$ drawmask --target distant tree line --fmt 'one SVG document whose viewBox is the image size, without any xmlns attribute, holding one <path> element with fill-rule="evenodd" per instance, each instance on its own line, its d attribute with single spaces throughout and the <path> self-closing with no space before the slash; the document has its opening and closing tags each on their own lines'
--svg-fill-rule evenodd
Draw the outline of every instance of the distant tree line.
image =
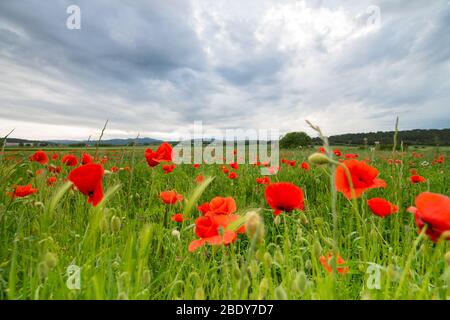
<svg viewBox="0 0 450 320">
<path fill-rule="evenodd" d="M 440 130 L 434 129 L 425 130 L 419 129 L 414 130 L 398 131 L 398 142 L 402 141 L 406 145 L 429 145 L 450 146 L 450 129 L 444 129 Z M 362 145 L 367 144 L 372 145 L 378 142 L 382 145 L 392 145 L 394 133 L 393 131 L 387 132 L 382 132 L 377 132 L 361 133 L 351 134 L 347 134 L 332 136 L 329 137 L 329 141 L 331 145 Z M 320 138 L 314 138 L 313 140 L 315 144 L 321 144 Z"/>
</svg>

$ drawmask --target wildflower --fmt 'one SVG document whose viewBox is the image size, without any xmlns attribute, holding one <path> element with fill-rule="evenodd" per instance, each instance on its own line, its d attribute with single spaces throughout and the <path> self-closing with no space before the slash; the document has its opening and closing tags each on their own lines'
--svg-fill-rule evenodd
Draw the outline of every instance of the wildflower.
<svg viewBox="0 0 450 320">
<path fill-rule="evenodd" d="M 198 175 L 195 179 L 195 183 L 197 184 L 201 184 L 205 179 L 206 178 L 202 175 Z"/>
<path fill-rule="evenodd" d="M 444 195 L 428 192 L 423 192 L 416 197 L 415 202 L 415 207 L 410 207 L 407 211 L 415 215 L 416 223 L 420 232 L 425 225 L 427 225 L 427 229 L 425 232 L 433 242 L 437 242 L 438 240 L 444 232 L 450 232 L 450 198 Z M 450 235 L 445 239 L 450 240 Z"/>
<path fill-rule="evenodd" d="M 333 271 L 332 266 L 329 264 L 331 263 L 333 258 L 333 254 L 330 252 L 327 257 L 326 257 L 322 255 L 319 259 L 320 262 L 325 269 L 326 270 L 330 273 Z M 343 266 L 347 263 L 346 262 L 339 254 L 337 257 L 337 272 L 340 274 L 346 274 L 350 271 L 348 266 Z"/>
<path fill-rule="evenodd" d="M 83 153 L 82 156 L 82 160 L 81 158 L 82 165 L 84 165 L 90 163 L 94 161 L 94 159 L 91 155 L 87 153 Z"/>
<path fill-rule="evenodd" d="M 426 178 L 422 177 L 424 176 L 417 175 L 413 175 L 411 176 L 410 177 L 410 182 L 414 184 L 418 183 L 422 183 L 426 182 Z"/>
<path fill-rule="evenodd" d="M 30 195 L 38 192 L 38 190 L 34 188 L 33 188 L 31 184 L 28 184 L 24 186 L 17 185 L 12 193 L 8 193 L 13 199 L 17 197 L 26 197 Z"/>
<path fill-rule="evenodd" d="M 270 184 L 266 187 L 265 194 L 266 200 L 270 207 L 274 209 L 274 215 L 279 215 L 283 211 L 290 212 L 296 209 L 304 211 L 304 194 L 302 189 L 291 183 L 283 182 L 276 183 Z"/>
<path fill-rule="evenodd" d="M 37 162 L 43 165 L 48 163 L 49 160 L 47 155 L 44 151 L 40 150 L 38 151 L 36 151 L 29 159 L 34 162 Z"/>
<path fill-rule="evenodd" d="M 172 161 L 172 147 L 167 142 L 163 142 L 158 148 L 155 153 L 151 148 L 146 149 L 145 152 L 145 157 L 148 164 L 151 167 L 157 166 L 160 162 L 168 162 Z"/>
<path fill-rule="evenodd" d="M 239 166 L 238 163 L 234 162 L 235 163 L 232 163 L 229 165 L 232 169 L 237 170 L 238 170 Z"/>
<path fill-rule="evenodd" d="M 378 174 L 378 170 L 377 169 L 366 164 L 365 162 L 356 160 L 347 160 L 342 163 L 347 167 L 348 171 L 349 170 L 353 185 L 354 191 L 354 196 L 358 198 L 367 190 L 373 188 L 386 187 L 386 181 L 377 178 Z M 336 170 L 336 176 L 335 180 L 336 184 L 336 187 L 339 192 L 342 192 L 347 199 L 352 199 L 353 197 L 350 185 L 346 175 L 345 169 L 339 165 Z"/>
<path fill-rule="evenodd" d="M 368 205 L 371 211 L 376 215 L 383 218 L 388 215 L 393 214 L 398 212 L 398 207 L 395 205 L 384 199 L 378 198 L 373 198 L 368 200 Z"/>
<path fill-rule="evenodd" d="M 67 166 L 76 166 L 78 163 L 78 158 L 73 155 L 67 154 L 69 155 L 64 155 L 61 160 L 61 162 Z"/>
<path fill-rule="evenodd" d="M 350 153 L 351 154 L 347 154 L 346 153 L 345 158 L 350 159 L 355 159 L 359 157 L 358 154 L 354 154 Z"/>
<path fill-rule="evenodd" d="M 309 163 L 305 162 L 302 162 L 300 166 L 303 170 L 308 171 L 310 170 L 310 166 Z"/>
<path fill-rule="evenodd" d="M 175 204 L 179 201 L 183 200 L 184 197 L 180 194 L 179 194 L 174 190 L 170 190 L 172 191 L 164 191 L 160 193 L 160 197 L 165 204 Z"/>
<path fill-rule="evenodd" d="M 245 226 L 241 227 L 236 231 L 230 230 L 226 230 L 229 224 L 237 220 L 241 216 L 237 215 L 232 214 L 228 215 L 211 215 L 198 217 L 195 222 L 195 233 L 199 239 L 192 241 L 188 248 L 190 252 L 192 252 L 203 246 L 207 243 L 211 245 L 220 245 L 222 244 L 227 245 L 237 240 L 237 233 L 245 233 Z"/>
<path fill-rule="evenodd" d="M 174 164 L 167 165 L 165 164 L 163 165 L 162 166 L 163 171 L 164 169 L 164 174 L 167 174 L 172 172 L 176 167 L 176 165 Z"/>
<path fill-rule="evenodd" d="M 186 220 L 183 215 L 184 214 L 176 214 L 172 216 L 171 219 L 173 221 L 178 223 L 182 223 L 185 219 Z"/>
<path fill-rule="evenodd" d="M 50 176 L 47 180 L 47 184 L 48 186 L 52 186 L 57 182 L 57 178 L 53 176 L 51 178 Z"/>
<path fill-rule="evenodd" d="M 103 190 L 102 181 L 104 173 L 103 167 L 99 164 L 90 163 L 79 167 L 71 171 L 68 178 L 77 188 L 81 193 L 88 197 L 88 202 L 94 206 L 101 202 L 103 198 Z"/>
<path fill-rule="evenodd" d="M 340 157 L 342 154 L 340 150 L 338 149 L 334 149 L 333 152 L 337 157 Z"/>
<path fill-rule="evenodd" d="M 262 178 L 257 178 L 256 180 L 257 184 L 261 184 L 263 185 L 270 184 L 270 178 L 268 177 L 260 177 Z"/>
<path fill-rule="evenodd" d="M 237 172 L 231 172 L 228 176 L 229 179 L 233 179 L 232 180 L 237 178 L 239 176 L 235 173 Z"/>
<path fill-rule="evenodd" d="M 235 200 L 231 197 L 214 197 L 209 203 L 207 202 L 203 204 L 198 207 L 199 211 L 204 215 L 208 216 L 215 215 L 229 215 L 235 212 L 237 209 Z"/>
</svg>

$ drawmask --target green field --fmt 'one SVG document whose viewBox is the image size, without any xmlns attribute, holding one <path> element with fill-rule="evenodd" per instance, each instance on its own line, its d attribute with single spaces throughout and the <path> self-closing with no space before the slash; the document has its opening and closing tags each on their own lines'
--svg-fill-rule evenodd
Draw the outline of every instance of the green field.
<svg viewBox="0 0 450 320">
<path fill-rule="evenodd" d="M 88 204 L 85 196 L 64 182 L 71 169 L 63 165 L 56 184 L 48 187 L 47 179 L 51 174 L 43 165 L 27 160 L 33 150 L 9 149 L 2 155 L 0 169 L 0 299 L 450 299 L 450 243 L 444 240 L 434 244 L 425 234 L 419 235 L 413 214 L 406 211 L 421 192 L 428 191 L 448 196 L 450 192 L 448 150 L 429 147 L 395 154 L 401 164 L 388 164 L 393 152 L 341 148 L 342 152 L 359 153 L 359 159 L 369 158 L 387 184 L 387 188 L 370 189 L 353 203 L 338 192 L 336 206 L 337 219 L 333 220 L 332 200 L 333 194 L 330 182 L 331 166 L 311 166 L 309 172 L 298 167 L 314 150 L 282 151 L 279 157 L 297 161 L 294 167 L 282 163 L 280 173 L 270 177 L 272 182 L 291 182 L 304 190 L 306 210 L 283 213 L 275 218 L 264 196 L 265 186 L 256 183 L 261 168 L 242 163 L 236 171 L 238 177 L 232 181 L 222 170 L 222 165 L 202 165 L 197 169 L 189 164 L 178 165 L 171 173 L 165 174 L 160 165 L 150 169 L 145 160 L 143 148 L 108 148 L 99 150 L 100 158 L 106 156 L 110 159 L 103 164 L 105 169 L 131 167 L 130 171 L 122 170 L 105 174 L 103 181 L 106 198 L 97 208 Z M 265 236 L 262 242 L 252 241 L 247 234 L 239 234 L 236 241 L 227 246 L 205 246 L 194 252 L 188 252 L 188 245 L 197 238 L 194 232 L 194 222 L 201 214 L 195 207 L 217 196 L 234 197 L 238 214 L 244 217 L 248 211 L 257 211 L 264 221 Z M 382 219 L 368 210 L 367 199 L 375 197 L 385 198 L 398 206 L 398 212 Z M 330 272 L 321 264 L 320 258 L 337 249 L 349 271 L 345 274 Z M 7 193 L 16 185 L 30 184 L 39 191 L 27 197 L 13 199 Z M 164 205 L 159 196 L 160 192 L 173 189 L 183 195 L 184 200 L 174 205 Z M 80 266 L 80 289 L 69 289 L 67 268 L 72 265 Z M 427 179 L 426 183 L 412 184 L 409 180 L 411 168 Z M 194 179 L 199 175 L 215 178 L 210 184 L 198 185 Z M 172 215 L 184 212 L 189 220 L 179 223 L 171 220 Z M 444 153 L 445 163 L 433 164 L 433 159 Z M 65 153 L 70 150 L 48 149 L 49 156 L 56 152 Z M 425 154 L 419 159 L 412 156 L 413 151 Z M 84 150 L 76 149 L 74 154 L 79 157 Z M 49 160 L 60 166 L 60 160 Z M 88 149 L 93 156 L 97 151 Z"/>
</svg>

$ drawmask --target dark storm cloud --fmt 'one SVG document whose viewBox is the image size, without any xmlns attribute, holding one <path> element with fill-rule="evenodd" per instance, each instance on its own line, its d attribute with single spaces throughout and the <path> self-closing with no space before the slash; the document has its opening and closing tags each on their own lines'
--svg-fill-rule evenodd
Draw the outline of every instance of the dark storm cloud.
<svg viewBox="0 0 450 320">
<path fill-rule="evenodd" d="M 24 0 L 0 2 L 0 120 L 1 127 L 55 124 L 96 129 L 108 118 L 119 136 L 138 131 L 158 134 L 189 126 L 196 120 L 203 120 L 207 126 L 268 128 L 276 126 L 283 130 L 293 130 L 303 126 L 303 118 L 321 119 L 331 133 L 364 130 L 389 129 L 393 118 L 399 114 L 405 127 L 449 127 L 450 57 L 450 4 L 446 1 L 346 1 L 258 1 L 238 2 L 201 0 L 195 1 L 174 0 L 162 1 L 50 1 Z M 75 3 L 81 7 L 81 30 L 66 29 L 66 7 Z M 370 5 L 377 5 L 381 11 L 381 25 L 371 29 L 367 24 Z M 42 128 L 42 138 L 48 134 Z"/>
</svg>

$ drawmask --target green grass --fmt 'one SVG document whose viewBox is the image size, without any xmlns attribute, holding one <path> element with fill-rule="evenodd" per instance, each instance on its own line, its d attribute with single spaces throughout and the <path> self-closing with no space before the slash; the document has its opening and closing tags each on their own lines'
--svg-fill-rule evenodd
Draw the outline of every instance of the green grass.
<svg viewBox="0 0 450 320">
<path fill-rule="evenodd" d="M 37 176 L 33 173 L 43 166 L 26 160 L 30 152 L 18 149 L 6 151 L 4 162 L 0 164 L 0 299 L 342 299 L 449 299 L 450 271 L 444 256 L 450 249 L 448 240 L 435 244 L 426 237 L 419 237 L 413 216 L 406 211 L 420 192 L 427 191 L 449 195 L 449 163 L 423 167 L 419 164 L 426 159 L 431 163 L 438 150 L 430 148 L 425 150 L 425 159 L 413 159 L 410 151 L 402 155 L 403 165 L 387 165 L 391 152 L 374 152 L 351 149 L 360 154 L 360 158 L 369 157 L 387 183 L 388 188 L 370 190 L 354 204 L 337 194 L 337 235 L 333 237 L 333 221 L 331 205 L 330 174 L 328 167 L 313 167 L 308 171 L 283 165 L 277 176 L 271 176 L 272 182 L 281 181 L 291 182 L 304 189 L 307 209 L 274 217 L 264 198 L 264 187 L 256 184 L 255 179 L 260 176 L 259 168 L 249 165 L 240 165 L 237 180 L 229 180 L 218 165 L 202 165 L 198 170 L 189 165 L 180 165 L 170 174 L 164 175 L 161 167 L 149 168 L 144 161 L 142 149 L 118 149 L 114 156 L 111 150 L 100 149 L 100 153 L 110 153 L 111 160 L 105 164 L 105 168 L 131 166 L 134 172 L 119 171 L 104 177 L 105 192 L 113 191 L 103 205 L 95 208 L 91 207 L 82 194 L 71 189 L 63 190 L 69 169 L 65 167 L 56 186 L 46 186 L 46 176 Z M 199 174 L 215 178 L 200 195 L 199 204 L 217 196 L 232 196 L 236 201 L 239 215 L 258 207 L 266 225 L 264 241 L 251 250 L 251 240 L 244 234 L 234 243 L 225 247 L 206 246 L 193 253 L 188 252 L 188 244 L 195 239 L 193 222 L 200 214 L 194 207 L 187 222 L 180 224 L 171 221 L 170 217 L 185 210 L 186 202 L 171 206 L 164 205 L 158 196 L 161 191 L 174 189 L 188 199 L 197 186 L 193 179 Z M 346 260 L 351 272 L 345 275 L 327 273 L 318 260 L 332 250 L 335 237 L 340 255 Z M 370 212 L 366 204 L 367 197 L 383 197 L 400 206 L 398 214 L 381 219 Z M 31 183 L 40 190 L 36 195 L 14 201 L 6 194 L 15 185 Z M 81 290 L 70 290 L 66 285 L 68 267 L 72 264 L 81 267 Z M 381 266 L 380 289 L 369 289 L 366 284 L 371 274 L 365 272 L 372 263 Z M 281 157 L 296 160 L 298 164 L 306 160 L 313 150 L 283 151 Z M 408 179 L 411 166 L 428 179 L 426 184 L 412 185 Z M 61 190 L 59 201 L 54 197 Z"/>
</svg>

